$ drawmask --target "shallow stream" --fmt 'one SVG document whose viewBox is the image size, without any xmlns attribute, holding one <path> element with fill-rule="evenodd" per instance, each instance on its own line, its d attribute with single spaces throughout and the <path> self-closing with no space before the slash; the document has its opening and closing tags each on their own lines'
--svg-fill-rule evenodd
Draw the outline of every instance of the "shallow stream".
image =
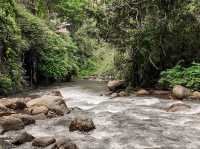
<svg viewBox="0 0 200 149">
<path fill-rule="evenodd" d="M 67 83 L 64 85 L 55 87 L 62 92 L 68 107 L 75 107 L 71 114 L 66 114 L 65 116 L 48 120 L 41 120 L 36 122 L 36 125 L 30 125 L 25 128 L 26 131 L 36 137 L 43 136 L 55 136 L 56 138 L 66 136 L 72 139 L 77 144 L 80 149 L 200 149 L 200 103 L 188 102 L 188 103 L 192 108 L 186 111 L 171 113 L 163 110 L 174 103 L 181 102 L 172 100 L 160 99 L 152 97 L 137 97 L 133 96 L 127 97 L 120 97 L 112 99 L 106 96 L 100 96 L 100 94 L 104 92 L 105 87 L 105 83 L 92 81 L 76 81 L 78 82 Z M 96 126 L 95 130 L 88 133 L 74 132 L 69 132 L 68 127 L 70 119 L 80 114 L 86 115 L 92 118 Z M 27 143 L 22 146 L 19 146 L 18 149 L 29 149 L 33 148 L 30 143 Z M 4 136 L 13 136 L 17 135 L 19 131 L 5 133 Z M 48 89 L 38 91 L 41 93 L 48 91 Z"/>
</svg>

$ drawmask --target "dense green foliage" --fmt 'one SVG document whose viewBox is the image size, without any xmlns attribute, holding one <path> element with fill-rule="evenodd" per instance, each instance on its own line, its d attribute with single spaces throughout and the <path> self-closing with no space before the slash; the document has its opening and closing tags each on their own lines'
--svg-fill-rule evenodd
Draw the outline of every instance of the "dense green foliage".
<svg viewBox="0 0 200 149">
<path fill-rule="evenodd" d="M 65 80 L 76 74 L 78 69 L 76 62 L 74 58 L 74 52 L 78 49 L 69 36 L 62 36 L 57 34 L 52 30 L 48 26 L 44 21 L 34 16 L 22 7 L 14 2 L 5 0 L 0 3 L 0 17 L 1 21 L 0 26 L 0 62 L 1 60 L 0 69 L 0 94 L 5 94 L 22 90 L 26 83 L 23 76 L 28 72 L 25 71 L 30 71 L 30 77 L 34 78 L 35 83 L 39 83 L 35 81 L 39 79 L 52 80 Z M 32 65 L 24 67 L 26 65 L 25 59 L 34 63 L 34 70 Z"/>
<path fill-rule="evenodd" d="M 101 39 L 100 40 L 99 34 L 100 30 L 96 27 L 96 23 L 95 19 L 86 19 L 83 24 L 75 33 L 73 37 L 76 42 L 79 49 L 77 54 L 80 59 L 79 60 L 79 65 L 80 69 L 79 76 L 88 76 L 93 75 L 102 76 L 113 75 L 114 73 L 114 62 L 113 64 L 114 56 L 114 52 L 113 47 Z"/>
<path fill-rule="evenodd" d="M 194 61 L 198 61 L 200 54 L 200 33 L 200 24 L 198 19 L 195 14 L 191 10 L 192 1 L 187 1 L 179 0 L 175 1 L 159 0 L 147 0 L 149 1 L 137 0 L 133 1 L 127 0 L 119 1 L 121 0 L 115 0 L 109 5 L 108 5 L 104 12 L 99 14 L 98 21 L 98 25 L 102 32 L 102 37 L 113 44 L 118 48 L 118 54 L 115 60 L 118 70 L 122 70 L 122 74 L 127 81 L 131 82 L 132 85 L 137 86 L 151 86 L 157 82 L 161 71 L 174 66 L 181 61 L 183 65 L 190 65 Z"/>
<path fill-rule="evenodd" d="M 67 22 L 72 24 L 72 29 L 70 30 L 74 31 L 72 30 L 77 30 L 81 25 L 84 20 L 85 18 L 86 20 L 86 14 L 85 16 L 86 11 L 85 11 L 87 4 L 87 0 L 72 0 L 68 1 L 64 0 L 59 0 L 57 6 L 59 16 L 63 19 L 67 21 Z"/>
<path fill-rule="evenodd" d="M 22 52 L 25 46 L 25 44 L 21 37 L 20 30 L 15 21 L 15 11 L 16 13 L 15 6 L 14 8 L 15 4 L 13 1 L 5 0 L 4 0 L 0 2 L 0 21 L 1 19 L 0 28 L 0 79 L 0 94 L 2 93 L 6 93 L 10 91 L 14 91 L 18 89 L 22 89 L 23 83 L 22 75 L 21 58 Z"/>
<path fill-rule="evenodd" d="M 26 41 L 27 41 L 29 48 L 30 51 L 31 49 L 36 56 L 37 56 L 38 60 L 38 66 L 39 76 L 42 76 L 55 79 L 62 78 L 66 76 L 76 72 L 76 68 L 75 59 L 74 61 L 71 56 L 70 58 L 68 54 L 74 50 L 69 48 L 77 48 L 75 47 L 71 47 L 73 46 L 68 44 L 72 42 L 69 36 L 65 39 L 60 36 L 53 31 L 49 29 L 49 28 L 43 21 L 27 12 L 23 9 L 19 7 L 18 9 L 17 20 L 19 25 L 22 30 L 22 34 Z"/>
<path fill-rule="evenodd" d="M 3 0 L 0 3 L 0 90 L 0 94 L 23 89 L 28 81 L 25 79 L 28 74 L 31 82 L 37 84 L 39 80 L 53 81 L 62 80 L 67 80 L 78 73 L 80 77 L 92 75 L 103 76 L 111 76 L 115 78 L 125 79 L 130 85 L 137 86 L 152 86 L 157 85 L 158 81 L 161 86 L 166 88 L 171 87 L 176 84 L 180 84 L 192 88 L 199 89 L 199 72 L 200 42 L 200 2 L 196 0 L 187 1 L 183 0 L 102 0 L 95 1 L 87 0 L 19 0 L 15 1 Z"/>
<path fill-rule="evenodd" d="M 193 63 L 192 66 L 185 68 L 178 65 L 171 69 L 167 69 L 167 70 L 162 72 L 161 75 L 161 79 L 159 81 L 160 85 L 165 88 L 172 87 L 176 85 L 182 85 L 192 89 L 200 89 L 200 64 L 196 63 Z"/>
</svg>

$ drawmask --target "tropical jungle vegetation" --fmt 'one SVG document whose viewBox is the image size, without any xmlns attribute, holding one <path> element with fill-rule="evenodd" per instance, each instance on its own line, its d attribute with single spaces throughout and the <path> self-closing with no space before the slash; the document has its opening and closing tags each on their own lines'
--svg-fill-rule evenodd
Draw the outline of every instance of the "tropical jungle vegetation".
<svg viewBox="0 0 200 149">
<path fill-rule="evenodd" d="M 73 78 L 83 77 L 92 75 L 123 79 L 132 87 L 153 87 L 158 86 L 164 88 L 169 88 L 178 84 L 197 89 L 200 88 L 200 4 L 199 0 L 96 0 L 18 0 L 14 1 L 8 0 L 0 0 L 0 95 L 6 94 L 15 93 L 31 86 L 36 86 L 42 83 L 46 83 L 68 81 Z"/>
</svg>

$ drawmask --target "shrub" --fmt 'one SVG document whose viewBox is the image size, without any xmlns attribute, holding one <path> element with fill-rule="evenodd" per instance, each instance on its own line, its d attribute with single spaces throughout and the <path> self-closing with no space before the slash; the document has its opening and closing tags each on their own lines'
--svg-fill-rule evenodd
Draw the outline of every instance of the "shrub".
<svg viewBox="0 0 200 149">
<path fill-rule="evenodd" d="M 23 84 L 23 78 L 21 77 L 23 72 L 21 61 L 21 57 L 24 50 L 26 46 L 25 42 L 22 38 L 18 24 L 16 22 L 16 17 L 15 12 L 16 14 L 16 10 L 15 8 L 16 4 L 14 1 L 4 0 L 0 2 L 0 54 L 0 93 L 2 93 L 6 94 L 12 91 L 16 91 L 22 88 Z"/>
<path fill-rule="evenodd" d="M 2 74 L 0 74 L 0 94 L 6 94 L 10 92 L 11 90 L 12 92 L 12 80 L 9 78 L 10 77 Z"/>
<path fill-rule="evenodd" d="M 118 70 L 121 70 L 125 78 L 131 85 L 135 86 L 149 87 L 155 85 L 159 78 L 160 72 L 168 68 L 174 67 L 179 61 L 183 61 L 183 65 L 189 65 L 194 61 L 198 61 L 200 56 L 199 47 L 200 49 L 200 38 L 199 34 L 200 30 L 200 23 L 198 19 L 188 8 L 188 5 L 193 1 L 153 0 L 149 0 L 139 3 L 129 0 L 113 0 L 110 5 L 108 5 L 104 12 L 99 14 L 98 19 L 98 25 L 101 31 L 101 36 L 108 41 L 117 47 L 119 55 L 115 60 L 118 60 L 117 64 Z"/>
<path fill-rule="evenodd" d="M 37 60 L 37 73 L 39 77 L 41 77 L 58 80 L 59 79 L 64 79 L 64 78 L 76 73 L 77 72 L 77 68 L 76 61 L 73 56 L 73 53 L 75 49 L 76 51 L 76 47 L 73 43 L 71 38 L 67 35 L 65 35 L 69 37 L 65 38 L 64 38 L 60 35 L 56 34 L 53 30 L 51 30 L 45 22 L 37 17 L 33 16 L 32 14 L 28 12 L 24 9 L 18 5 L 17 10 L 17 21 L 21 28 L 22 34 L 25 39 L 29 45 L 28 49 L 26 50 L 32 51 L 33 55 L 36 56 Z"/>
<path fill-rule="evenodd" d="M 93 19 L 89 19 L 85 20 L 82 26 L 76 31 L 74 35 L 74 39 L 76 42 L 79 49 L 77 51 L 77 55 L 80 69 L 79 73 L 80 77 L 84 76 L 95 75 L 105 76 L 109 75 L 115 71 L 113 71 L 114 65 L 113 61 L 114 57 L 114 51 L 112 47 L 112 46 L 99 38 L 99 30 L 96 26 L 96 21 Z"/>
<path fill-rule="evenodd" d="M 179 65 L 178 65 L 171 69 L 167 69 L 167 70 L 162 72 L 161 75 L 161 80 L 160 78 L 159 83 L 162 87 L 167 88 L 172 87 L 176 85 L 182 85 L 189 88 L 194 89 L 200 89 L 200 64 L 198 63 L 194 63 L 189 67 L 185 68 Z"/>
</svg>

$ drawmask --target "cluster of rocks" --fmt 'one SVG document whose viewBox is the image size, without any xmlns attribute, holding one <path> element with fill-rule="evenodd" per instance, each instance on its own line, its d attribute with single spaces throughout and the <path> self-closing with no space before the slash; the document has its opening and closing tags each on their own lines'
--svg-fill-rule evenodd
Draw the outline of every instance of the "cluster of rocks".
<svg viewBox="0 0 200 149">
<path fill-rule="evenodd" d="M 69 131 L 77 131 L 88 132 L 96 128 L 95 127 L 95 126 L 92 120 L 93 119 L 91 119 L 87 117 L 76 117 L 78 118 L 74 118 L 71 122 L 69 127 Z"/>
<path fill-rule="evenodd" d="M 161 95 L 161 97 L 166 97 L 171 99 L 180 100 L 200 100 L 200 92 L 196 91 L 193 91 L 185 87 L 180 85 L 177 85 L 173 87 L 172 91 L 166 91 L 158 90 L 150 91 L 143 89 L 137 91 L 134 93 L 138 96 L 146 96 L 157 95 Z M 174 103 L 165 109 L 168 112 L 172 112 L 183 111 L 191 109 L 191 106 L 186 104 L 182 102 L 177 102 L 179 103 Z"/>
<path fill-rule="evenodd" d="M 158 90 L 149 90 L 141 89 L 135 92 L 135 95 L 138 96 L 143 96 L 160 95 L 165 96 L 172 99 L 185 100 L 195 100 L 193 99 L 198 100 L 200 100 L 200 92 L 198 91 L 193 91 L 185 87 L 180 85 L 177 85 L 173 87 L 172 91 Z"/>
<path fill-rule="evenodd" d="M 107 85 L 109 91 L 104 95 L 108 95 L 112 97 L 110 98 L 121 97 L 129 96 L 129 94 L 126 90 L 125 92 L 126 85 L 126 82 L 122 80 L 111 80 L 113 81 L 109 81 Z M 135 91 L 134 90 L 134 94 L 137 96 L 152 96 L 165 97 L 169 95 L 170 95 L 170 91 L 160 90 L 152 90 L 140 89 Z"/>
<path fill-rule="evenodd" d="M 109 81 L 107 85 L 108 89 L 108 92 L 104 95 L 109 96 L 112 98 L 119 97 L 125 97 L 129 95 L 128 92 L 125 91 L 126 86 L 126 82 L 122 80 L 111 80 L 113 81 Z"/>
<path fill-rule="evenodd" d="M 200 100 L 200 92 L 196 91 L 193 91 L 185 87 L 180 85 L 176 85 L 176 87 L 175 85 L 172 91 L 172 96 L 176 99 L 184 100 L 184 99 L 188 100 L 186 99 L 192 100 L 190 99 L 195 100 Z"/>
<path fill-rule="evenodd" d="M 65 103 L 61 93 L 58 91 L 53 91 L 45 95 L 39 96 L 33 96 L 24 98 L 0 99 L 0 135 L 8 131 L 12 131 L 24 129 L 28 125 L 34 124 L 38 120 L 43 120 L 56 117 L 61 116 L 70 112 L 70 110 Z M 45 147 L 53 144 L 52 149 L 79 149 L 70 139 L 66 138 L 56 139 L 52 137 L 44 137 L 36 138 L 26 132 L 23 132 L 13 139 L 12 142 L 13 145 L 20 145 L 27 142 L 32 142 L 32 145 L 38 147 Z M 69 131 L 76 131 L 87 132 L 96 128 L 91 118 L 81 116 L 83 117 L 76 117 L 70 121 Z"/>
<path fill-rule="evenodd" d="M 34 124 L 36 120 L 41 119 L 45 119 L 59 116 L 64 115 L 64 113 L 70 112 L 62 97 L 61 96 L 53 95 L 44 95 L 33 99 L 29 98 L 22 98 L 2 99 L 0 101 L 0 132 L 1 134 L 7 131 L 12 130 L 17 130 L 22 129 L 27 125 Z"/>
<path fill-rule="evenodd" d="M 68 138 L 59 138 L 55 139 L 54 137 L 40 137 L 36 138 L 30 134 L 29 134 L 26 132 L 22 132 L 22 133 L 18 135 L 18 136 L 14 138 L 16 139 L 13 139 L 12 144 L 16 145 L 20 145 L 27 142 L 32 142 L 32 146 L 38 147 L 40 148 L 44 148 L 51 145 L 51 149 L 78 149 L 77 145 L 70 139 Z"/>
<path fill-rule="evenodd" d="M 139 89 L 133 92 L 137 96 L 155 96 L 167 98 L 177 99 L 181 100 L 186 99 L 196 99 L 200 100 L 200 92 L 198 91 L 193 91 L 185 87 L 180 85 L 177 85 L 173 87 L 172 91 L 166 90 L 153 90 Z M 108 95 L 112 97 L 112 98 L 117 97 L 122 97 L 130 95 L 127 93 L 129 92 L 124 91 L 126 87 L 126 85 L 125 81 L 121 80 L 113 80 L 108 82 L 107 86 L 109 90 L 105 95 Z"/>
<path fill-rule="evenodd" d="M 180 85 L 177 85 L 173 87 L 172 91 L 168 90 L 156 90 L 136 89 L 138 90 L 134 91 L 134 95 L 141 97 L 148 96 L 152 96 L 164 98 L 168 99 L 187 100 L 200 100 L 200 92 L 196 91 L 192 91 L 189 89 Z M 119 80 L 113 80 L 108 82 L 107 86 L 109 90 L 106 94 L 107 95 L 111 96 L 111 98 L 120 97 L 124 97 L 129 95 L 128 93 L 123 90 L 126 88 L 126 84 L 125 81 Z M 174 112 L 186 110 L 191 108 L 190 106 L 182 102 L 178 102 L 180 103 L 175 103 L 171 105 L 168 108 L 164 109 L 168 112 Z"/>
<path fill-rule="evenodd" d="M 183 111 L 191 109 L 191 106 L 188 105 L 184 103 L 180 102 L 179 103 L 175 103 L 171 105 L 167 108 L 165 110 L 168 112 L 172 112 Z"/>
</svg>

